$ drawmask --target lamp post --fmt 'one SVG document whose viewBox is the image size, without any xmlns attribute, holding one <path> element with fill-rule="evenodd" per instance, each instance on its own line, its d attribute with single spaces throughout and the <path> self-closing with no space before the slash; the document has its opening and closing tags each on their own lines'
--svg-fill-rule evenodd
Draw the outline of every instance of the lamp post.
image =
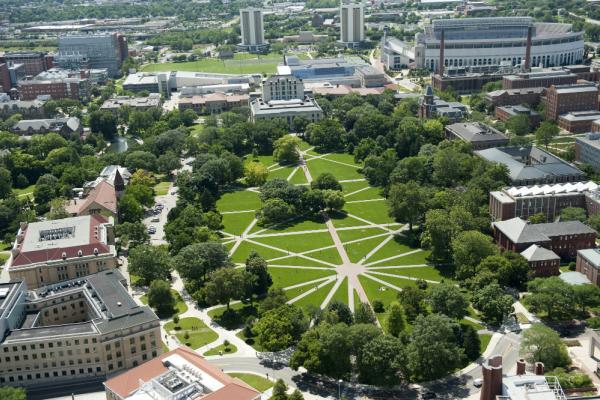
<svg viewBox="0 0 600 400">
<path fill-rule="evenodd" d="M 338 381 L 338 399 L 341 400 L 341 387 L 342 381 L 340 378 Z"/>
</svg>

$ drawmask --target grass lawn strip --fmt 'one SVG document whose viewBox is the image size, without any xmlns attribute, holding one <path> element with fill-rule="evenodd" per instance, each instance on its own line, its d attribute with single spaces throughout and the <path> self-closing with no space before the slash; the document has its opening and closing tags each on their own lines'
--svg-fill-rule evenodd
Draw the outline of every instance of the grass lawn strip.
<svg viewBox="0 0 600 400">
<path fill-rule="evenodd" d="M 252 236 L 258 237 L 267 234 L 277 234 L 294 232 L 303 233 L 310 233 L 305 231 L 319 230 L 328 231 L 324 220 L 320 215 L 309 219 L 305 218 L 297 218 L 286 223 L 283 223 L 266 227 L 261 227 L 257 225 L 252 229 L 254 230 L 250 232 Z"/>
<path fill-rule="evenodd" d="M 392 279 L 396 279 L 396 278 L 405 280 L 410 281 L 416 281 L 420 279 L 422 279 L 414 277 L 397 275 L 386 272 L 380 271 L 369 271 L 369 274 L 383 280 Z M 425 279 L 426 282 L 436 284 L 441 282 L 438 280 L 429 280 Z"/>
<path fill-rule="evenodd" d="M 260 392 L 264 392 L 274 386 L 273 382 L 267 379 L 257 375 L 248 373 L 235 373 L 227 373 L 231 376 L 239 379 Z"/>
<path fill-rule="evenodd" d="M 365 275 L 359 275 L 358 278 L 371 304 L 376 300 L 380 300 L 384 305 L 386 311 L 387 309 L 392 302 L 397 301 L 397 297 L 398 291 L 380 284 L 370 279 Z M 376 316 L 383 327 L 387 311 L 380 313 L 376 313 Z M 355 302 L 355 308 L 358 303 Z"/>
<path fill-rule="evenodd" d="M 405 287 L 412 286 L 416 286 L 416 280 L 412 280 L 400 277 L 384 276 L 372 274 L 366 274 L 364 275 L 382 284 L 383 285 L 387 284 L 387 286 L 393 289 L 400 290 Z"/>
<path fill-rule="evenodd" d="M 293 304 L 299 307 L 306 309 L 309 305 L 313 305 L 319 308 L 332 288 L 336 280 L 334 279 L 325 284 L 315 291 L 301 298 L 296 300 Z"/>
<path fill-rule="evenodd" d="M 370 260 L 370 262 L 366 265 L 367 267 L 376 266 L 383 266 L 392 264 L 396 266 L 403 266 L 405 265 L 410 266 L 428 264 L 427 258 L 430 254 L 430 251 L 417 249 L 390 258 L 374 261 Z"/>
<path fill-rule="evenodd" d="M 339 301 L 344 303 L 347 304 L 349 303 L 348 292 L 348 281 L 347 277 L 344 277 L 343 281 L 333 296 L 330 300 L 330 302 L 335 301 Z"/>
<path fill-rule="evenodd" d="M 324 286 L 327 286 L 332 283 L 336 282 L 336 276 L 332 276 L 327 279 L 319 282 L 315 282 L 310 285 L 304 285 L 285 290 L 286 297 L 289 299 L 288 303 L 292 303 L 293 300 L 298 301 L 303 297 L 297 298 L 300 296 L 305 294 L 308 296 L 313 293 L 319 290 Z M 320 307 L 320 303 L 315 305 Z"/>
<path fill-rule="evenodd" d="M 296 239 L 285 236 L 274 236 L 252 239 L 252 240 L 266 245 L 275 247 L 284 251 L 296 253 L 300 253 L 319 248 L 330 246 L 334 244 L 330 234 L 326 231 L 321 233 L 306 233 Z"/>
<path fill-rule="evenodd" d="M 355 240 L 368 239 L 380 235 L 389 235 L 389 232 L 379 228 L 366 225 L 368 226 L 361 226 L 354 228 L 347 228 L 337 229 L 337 233 L 343 244 L 351 242 Z"/>
<path fill-rule="evenodd" d="M 255 217 L 254 211 L 249 211 L 249 212 L 225 214 L 222 215 L 223 231 L 230 234 L 238 236 L 242 234 Z"/>
<path fill-rule="evenodd" d="M 421 267 L 412 267 L 398 268 L 374 267 L 369 270 L 373 273 L 380 272 L 396 275 L 426 280 L 431 281 L 436 281 L 455 282 L 448 276 L 444 276 L 444 272 L 432 266 L 425 266 Z"/>
<path fill-rule="evenodd" d="M 306 184 L 308 183 L 302 169 L 298 168 L 296 170 L 290 179 L 289 182 L 296 185 L 301 185 Z"/>
<path fill-rule="evenodd" d="M 366 189 L 346 195 L 346 202 L 350 202 L 366 200 L 374 200 L 381 201 L 385 200 L 380 194 L 380 190 L 376 188 L 370 187 Z"/>
<path fill-rule="evenodd" d="M 488 345 L 491 340 L 492 336 L 491 334 L 479 334 L 480 344 L 480 352 L 483 353 L 484 353 L 487 348 Z"/>
<path fill-rule="evenodd" d="M 361 179 L 363 176 L 358 172 L 356 167 L 345 165 L 322 158 L 313 158 L 307 160 L 307 165 L 314 179 L 323 173 L 327 172 L 331 173 L 339 180 Z"/>
<path fill-rule="evenodd" d="M 363 226 L 368 225 L 376 227 L 374 224 L 369 221 L 352 216 L 345 213 L 338 212 L 329 213 L 329 217 L 330 217 L 335 228 L 341 228 Z"/>
<path fill-rule="evenodd" d="M 354 155 L 346 153 L 330 153 L 325 155 L 324 155 L 323 159 L 329 160 L 335 162 L 347 164 L 348 166 L 352 166 L 356 168 L 359 168 L 363 166 L 359 163 L 354 162 Z"/>
<path fill-rule="evenodd" d="M 176 330 L 176 326 L 172 320 L 163 327 L 167 332 L 174 333 L 180 342 L 194 349 L 196 349 L 213 342 L 218 339 L 218 334 L 208 327 L 204 322 L 197 318 L 191 317 L 187 318 L 182 318 L 177 326 L 181 328 Z M 189 337 L 187 340 L 185 337 L 187 331 Z"/>
<path fill-rule="evenodd" d="M 268 270 L 272 278 L 274 287 L 286 288 L 300 283 L 307 282 L 317 279 L 324 278 L 335 274 L 335 270 L 314 270 L 287 268 L 268 267 Z"/>
<path fill-rule="evenodd" d="M 299 256 L 294 255 L 290 256 L 280 257 L 275 259 L 267 260 L 268 264 L 274 266 L 283 266 L 285 267 L 294 266 L 312 268 L 310 267 L 319 268 L 332 268 L 332 265 L 329 263 L 325 264 L 319 260 L 315 259 L 311 256 L 308 256 L 312 258 L 310 259 Z"/>
<path fill-rule="evenodd" d="M 286 167 L 275 168 L 271 170 L 269 170 L 268 180 L 277 179 L 282 179 L 287 180 L 287 179 L 295 169 L 295 166 L 284 166 Z"/>
<path fill-rule="evenodd" d="M 357 191 L 362 189 L 366 190 L 370 187 L 367 181 L 359 181 L 357 182 L 351 182 L 341 183 L 342 187 L 342 192 L 346 195 Z"/>
<path fill-rule="evenodd" d="M 167 181 L 164 182 L 160 182 L 156 185 L 154 187 L 155 195 L 158 196 L 163 196 L 169 193 L 168 192 L 171 182 Z"/>
<path fill-rule="evenodd" d="M 202 355 L 206 357 L 209 356 L 214 356 L 219 355 L 222 353 L 223 355 L 236 353 L 238 348 L 234 345 L 230 343 L 227 347 L 223 344 L 222 344 L 211 349 L 207 351 Z"/>
<path fill-rule="evenodd" d="M 338 250 L 334 246 L 325 248 L 312 250 L 302 254 L 304 255 L 322 262 L 327 264 L 325 265 L 336 266 L 342 263 Z"/>
<path fill-rule="evenodd" d="M 362 240 L 357 242 L 353 242 L 349 244 L 345 244 L 344 246 L 349 257 L 351 262 L 356 263 L 363 261 L 368 253 L 370 252 L 386 238 L 382 237 L 376 237 L 370 239 Z"/>
<path fill-rule="evenodd" d="M 257 193 L 246 190 L 238 190 L 240 191 L 228 192 L 223 194 L 216 204 L 219 211 L 223 212 L 230 211 L 235 211 L 257 209 L 261 207 L 261 202 Z"/>
<path fill-rule="evenodd" d="M 416 248 L 411 248 L 408 244 L 402 243 L 405 241 L 405 237 L 401 235 L 396 235 L 393 239 L 389 241 L 385 244 L 375 253 L 369 258 L 369 263 L 386 259 L 410 252 L 410 251 L 421 250 Z"/>
<path fill-rule="evenodd" d="M 375 224 L 387 224 L 396 222 L 388 214 L 388 205 L 383 201 L 375 201 L 377 202 L 359 203 L 346 203 L 344 210 L 349 214 L 366 220 Z"/>
<path fill-rule="evenodd" d="M 237 263 L 243 263 L 251 252 L 255 251 L 265 259 L 270 259 L 280 257 L 286 255 L 283 251 L 276 250 L 253 243 L 245 240 L 241 242 L 239 246 L 233 254 L 232 256 L 232 260 Z"/>
</svg>

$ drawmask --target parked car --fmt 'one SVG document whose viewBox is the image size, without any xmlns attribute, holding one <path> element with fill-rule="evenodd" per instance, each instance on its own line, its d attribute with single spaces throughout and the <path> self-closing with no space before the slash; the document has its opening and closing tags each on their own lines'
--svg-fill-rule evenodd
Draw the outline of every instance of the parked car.
<svg viewBox="0 0 600 400">
<path fill-rule="evenodd" d="M 156 227 L 152 226 L 149 226 L 148 228 L 148 232 L 149 234 L 153 234 L 156 233 Z"/>
<path fill-rule="evenodd" d="M 154 217 L 156 218 L 152 218 L 151 221 L 152 222 L 159 222 L 160 221 L 158 217 Z"/>
<path fill-rule="evenodd" d="M 478 388 L 482 386 L 483 382 L 484 381 L 480 378 L 476 378 L 475 380 L 474 378 L 473 385 L 477 388 Z"/>
</svg>

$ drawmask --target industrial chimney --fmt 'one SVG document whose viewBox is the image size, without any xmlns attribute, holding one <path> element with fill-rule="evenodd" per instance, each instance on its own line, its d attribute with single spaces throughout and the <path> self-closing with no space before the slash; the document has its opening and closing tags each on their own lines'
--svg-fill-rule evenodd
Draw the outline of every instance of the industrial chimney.
<svg viewBox="0 0 600 400">
<path fill-rule="evenodd" d="M 496 400 L 496 397 L 502 393 L 502 355 L 494 355 L 482 364 L 482 372 L 483 380 L 482 389 L 480 395 L 480 400 Z"/>
<path fill-rule="evenodd" d="M 445 49 L 445 32 L 442 28 L 441 32 L 440 41 L 440 49 L 439 60 L 438 75 L 443 76 L 444 71 L 445 57 L 444 53 Z"/>
<path fill-rule="evenodd" d="M 532 37 L 532 29 L 531 25 L 528 29 L 526 48 L 525 61 L 525 65 L 524 67 L 525 71 L 530 71 L 531 65 L 531 57 Z"/>
</svg>

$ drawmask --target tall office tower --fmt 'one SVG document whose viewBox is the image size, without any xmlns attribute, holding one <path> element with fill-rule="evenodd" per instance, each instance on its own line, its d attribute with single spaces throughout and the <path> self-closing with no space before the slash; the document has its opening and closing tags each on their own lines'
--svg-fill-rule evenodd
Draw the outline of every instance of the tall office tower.
<svg viewBox="0 0 600 400">
<path fill-rule="evenodd" d="M 242 41 L 238 46 L 240 49 L 252 52 L 260 52 L 267 49 L 268 45 L 264 38 L 264 34 L 263 13 L 261 9 L 253 8 L 240 9 L 240 18 Z"/>
<path fill-rule="evenodd" d="M 70 34 L 58 37 L 59 53 L 55 61 L 60 66 L 68 61 L 72 64 L 74 58 L 78 57 L 90 67 L 96 69 L 107 68 L 109 76 L 114 77 L 118 76 L 122 61 L 126 56 L 127 42 L 121 39 L 119 34 L 113 33 L 101 33 L 97 34 Z"/>
<path fill-rule="evenodd" d="M 349 3 L 345 4 L 343 2 L 340 6 L 340 18 L 341 24 L 340 41 L 348 47 L 352 48 L 359 47 L 361 42 L 365 40 L 364 24 L 364 5 L 361 3 Z"/>
</svg>

